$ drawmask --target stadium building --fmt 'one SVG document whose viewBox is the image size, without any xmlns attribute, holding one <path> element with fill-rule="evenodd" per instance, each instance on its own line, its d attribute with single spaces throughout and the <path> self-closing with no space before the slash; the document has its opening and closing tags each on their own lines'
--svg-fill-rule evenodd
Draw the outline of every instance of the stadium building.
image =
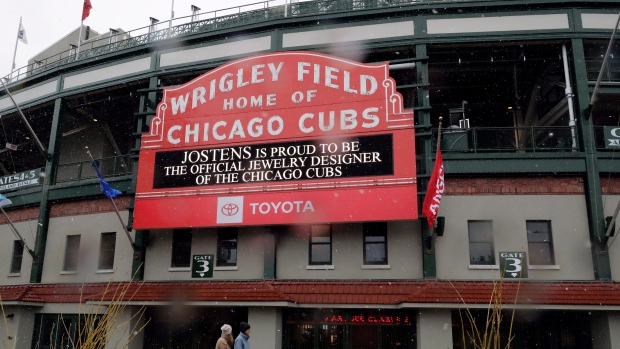
<svg viewBox="0 0 620 349">
<path fill-rule="evenodd" d="M 223 323 L 232 324 L 235 335 L 242 320 L 251 323 L 253 348 L 301 349 L 470 348 L 468 310 L 482 327 L 494 291 L 501 290 L 504 317 L 501 328 L 504 338 L 512 327 L 512 348 L 620 348 L 620 247 L 615 241 L 614 211 L 620 199 L 620 163 L 614 154 L 620 147 L 620 44 L 612 44 L 608 64 L 602 65 L 620 8 L 616 1 L 501 1 L 317 0 L 271 6 L 267 3 L 204 14 L 194 5 L 193 16 L 130 31 L 91 32 L 78 51 L 70 46 L 75 30 L 4 79 L 11 94 L 0 90 L 0 172 L 0 192 L 10 200 L 0 226 L 0 293 L 5 321 L 0 321 L 2 337 L 15 348 L 51 348 L 77 341 L 91 314 L 104 323 L 105 311 L 116 310 L 117 331 L 107 332 L 107 348 L 130 341 L 129 348 L 213 348 Z M 421 207 L 440 144 L 446 180 L 436 225 L 430 229 Z M 110 200 L 102 192 L 93 161 L 104 179 L 122 194 Z M 594 104 L 590 102 L 600 71 L 602 80 Z M 29 123 L 25 122 L 10 98 L 14 98 Z"/>
</svg>

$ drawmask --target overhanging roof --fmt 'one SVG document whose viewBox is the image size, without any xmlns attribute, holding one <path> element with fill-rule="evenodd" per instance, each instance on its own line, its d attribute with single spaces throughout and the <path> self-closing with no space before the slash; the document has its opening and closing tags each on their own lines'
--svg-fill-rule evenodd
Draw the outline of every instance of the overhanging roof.
<svg viewBox="0 0 620 349">
<path fill-rule="evenodd" d="M 464 304 L 480 305 L 489 303 L 494 287 L 501 287 L 502 303 L 512 305 L 517 297 L 516 305 L 567 306 L 605 306 L 620 307 L 620 284 L 613 282 L 505 282 L 501 284 L 488 281 L 279 281 L 188 281 L 184 282 L 126 282 L 106 284 L 34 284 L 0 287 L 0 294 L 3 302 L 20 303 L 49 303 L 112 302 L 117 301 L 147 304 L 151 303 L 184 302 L 211 304 L 220 303 L 224 305 L 257 303 L 298 305 L 348 306 L 354 305 L 397 306 L 405 304 L 409 307 L 435 305 L 460 307 Z"/>
</svg>

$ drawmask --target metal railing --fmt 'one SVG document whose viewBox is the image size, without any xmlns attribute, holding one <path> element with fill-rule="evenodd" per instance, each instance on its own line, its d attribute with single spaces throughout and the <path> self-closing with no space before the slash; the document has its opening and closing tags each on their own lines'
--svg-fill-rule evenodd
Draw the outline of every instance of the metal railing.
<svg viewBox="0 0 620 349">
<path fill-rule="evenodd" d="M 620 82 L 620 62 L 617 56 L 610 59 L 603 73 L 602 80 L 604 82 Z M 602 59 L 598 60 L 586 60 L 586 67 L 587 71 L 588 81 L 596 81 L 602 64 Z"/>
<path fill-rule="evenodd" d="M 2 78 L 8 83 L 13 83 L 23 78 L 37 75 L 54 68 L 68 64 L 79 60 L 98 56 L 108 53 L 120 51 L 175 37 L 259 23 L 289 17 L 298 17 L 337 12 L 346 12 L 354 10 L 365 10 L 399 6 L 438 2 L 443 0 L 325 0 L 305 1 L 284 5 L 284 0 L 268 0 L 245 5 L 201 13 L 196 16 L 189 16 L 177 18 L 125 32 L 120 32 L 113 35 L 102 35 L 82 43 L 79 54 L 72 50 L 68 50 L 17 69 Z M 472 0 L 451 0 L 448 2 L 464 2 Z M 269 6 L 275 2 L 283 4 Z M 164 28 L 157 31 L 157 27 Z"/>
<path fill-rule="evenodd" d="M 459 153 L 468 152 L 472 153 L 509 152 L 546 152 L 573 151 L 572 144 L 572 134 L 570 126 L 551 126 L 545 127 L 536 126 L 532 127 L 473 127 L 468 129 L 450 128 L 443 130 L 441 146 L 444 153 Z M 435 129 L 433 135 L 436 141 L 437 130 Z"/>
<path fill-rule="evenodd" d="M 97 178 L 97 174 L 89 159 L 82 161 L 63 164 L 59 164 L 56 173 L 56 183 L 75 181 Z M 94 161 L 96 161 L 104 179 L 128 175 L 132 174 L 132 163 L 129 155 L 122 155 L 97 159 Z"/>
</svg>

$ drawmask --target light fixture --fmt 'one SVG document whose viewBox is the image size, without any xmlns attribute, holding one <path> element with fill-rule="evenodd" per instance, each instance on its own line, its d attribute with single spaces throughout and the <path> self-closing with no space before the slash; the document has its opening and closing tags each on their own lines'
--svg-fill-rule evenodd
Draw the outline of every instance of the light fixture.
<svg viewBox="0 0 620 349">
<path fill-rule="evenodd" d="M 95 122 L 99 121 L 95 118 L 93 118 L 93 121 Z"/>
<path fill-rule="evenodd" d="M 511 110 L 514 108 L 511 106 L 510 106 L 506 109 Z"/>
</svg>

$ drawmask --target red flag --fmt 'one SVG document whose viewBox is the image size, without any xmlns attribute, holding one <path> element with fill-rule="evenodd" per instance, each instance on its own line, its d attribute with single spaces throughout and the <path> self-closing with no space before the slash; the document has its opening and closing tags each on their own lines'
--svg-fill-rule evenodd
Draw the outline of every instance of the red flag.
<svg viewBox="0 0 620 349">
<path fill-rule="evenodd" d="M 90 0 L 84 0 L 82 17 L 82 21 L 84 21 L 89 15 L 92 8 L 92 6 Z"/>
<path fill-rule="evenodd" d="M 423 204 L 422 213 L 427 219 L 429 227 L 433 227 L 437 216 L 441 199 L 445 189 L 444 176 L 444 170 L 441 152 L 439 148 L 437 152 L 435 165 L 429 181 L 426 195 Z"/>
</svg>

